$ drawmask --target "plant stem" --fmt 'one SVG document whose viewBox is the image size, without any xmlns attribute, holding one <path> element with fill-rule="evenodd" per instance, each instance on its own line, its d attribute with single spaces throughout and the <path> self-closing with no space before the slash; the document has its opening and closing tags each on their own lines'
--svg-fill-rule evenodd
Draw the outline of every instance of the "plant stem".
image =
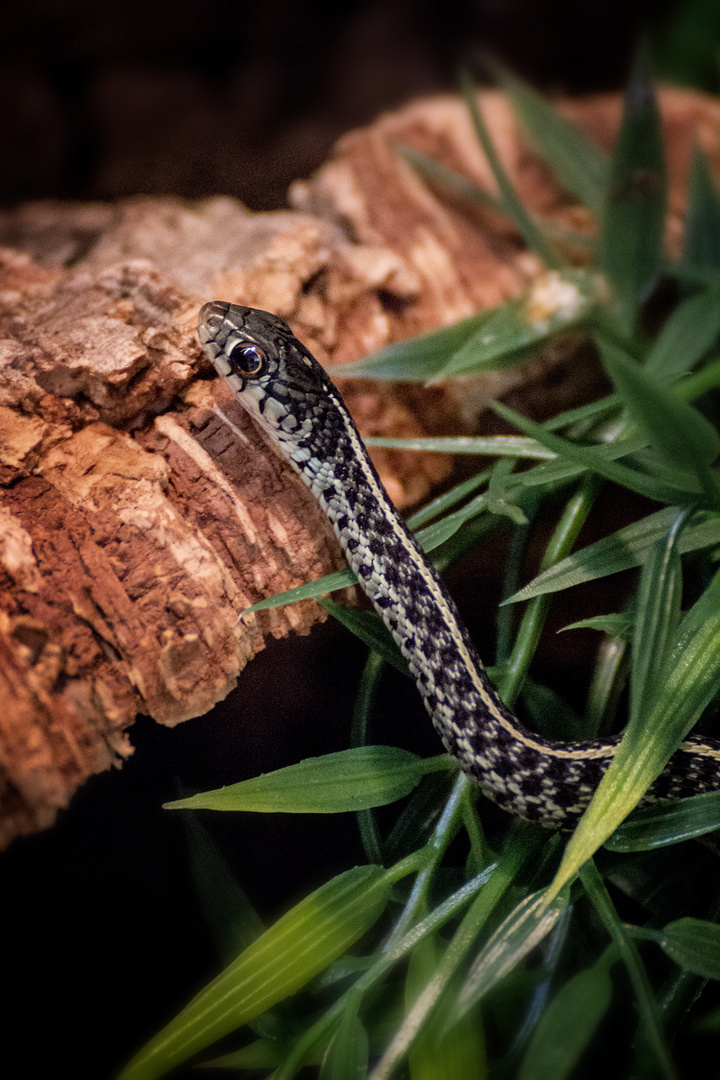
<svg viewBox="0 0 720 1080">
<path fill-rule="evenodd" d="M 530 600 L 524 614 L 512 653 L 502 677 L 500 689 L 504 701 L 511 707 L 519 694 L 530 663 L 535 653 L 549 605 L 549 595 L 541 595 Z M 581 482 L 575 493 L 568 501 L 541 563 L 541 573 L 569 554 L 592 507 L 600 486 L 600 480 L 595 475 L 587 475 Z"/>
</svg>

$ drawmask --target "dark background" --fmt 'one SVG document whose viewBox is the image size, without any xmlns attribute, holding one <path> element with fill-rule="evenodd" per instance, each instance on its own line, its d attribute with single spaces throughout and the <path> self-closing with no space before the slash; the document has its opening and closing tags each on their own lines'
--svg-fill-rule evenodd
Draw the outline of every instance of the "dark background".
<svg viewBox="0 0 720 1080">
<path fill-rule="evenodd" d="M 621 88 L 641 33 L 650 38 L 659 73 L 717 91 L 720 8 L 713 0 L 679 3 L 644 0 L 394 0 L 337 4 L 216 0 L 28 0 L 5 6 L 0 27 L 0 203 L 9 206 L 29 198 L 112 199 L 133 194 L 235 195 L 255 210 L 281 207 L 288 182 L 317 168 L 339 134 L 419 95 L 454 89 L 458 64 L 488 49 L 544 90 L 578 93 Z M 306 638 L 274 643 L 242 673 L 240 689 L 211 714 L 170 731 L 141 719 L 130 732 L 137 751 L 123 769 L 93 778 L 50 832 L 18 841 L 0 861 L 4 983 L 14 1005 L 6 1016 L 7 1052 L 23 1056 L 13 1075 L 43 1078 L 61 1069 L 78 1079 L 105 1080 L 218 969 L 218 959 L 194 889 L 182 815 L 160 810 L 161 803 L 182 793 L 208 789 L 347 745 L 348 720 L 365 653 L 329 623 Z M 352 815 L 319 819 L 205 815 L 206 823 L 251 899 L 268 920 L 334 872 L 363 860 Z M 416 698 L 392 675 L 374 741 L 397 741 L 424 754 L 438 747 Z M 485 655 L 492 657 L 492 606 L 497 588 L 476 567 L 461 589 L 471 627 Z M 562 686 L 571 694 L 576 671 L 564 672 Z"/>
</svg>

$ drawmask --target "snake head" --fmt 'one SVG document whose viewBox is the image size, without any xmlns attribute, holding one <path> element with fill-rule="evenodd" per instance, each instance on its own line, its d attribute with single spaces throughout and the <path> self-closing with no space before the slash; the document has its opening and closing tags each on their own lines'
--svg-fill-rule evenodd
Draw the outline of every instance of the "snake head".
<svg viewBox="0 0 720 1080">
<path fill-rule="evenodd" d="M 198 333 L 202 346 L 218 372 L 241 403 L 276 440 L 289 441 L 307 433 L 311 424 L 327 416 L 338 396 L 324 370 L 282 319 L 266 311 L 219 301 L 204 304 L 199 314 Z"/>
</svg>

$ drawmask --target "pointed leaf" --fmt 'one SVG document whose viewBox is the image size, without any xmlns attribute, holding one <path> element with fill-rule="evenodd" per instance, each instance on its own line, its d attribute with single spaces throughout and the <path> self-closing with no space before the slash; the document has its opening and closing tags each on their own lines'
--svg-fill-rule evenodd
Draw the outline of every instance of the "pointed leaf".
<svg viewBox="0 0 720 1080">
<path fill-rule="evenodd" d="M 717 291 L 707 289 L 681 302 L 670 315 L 648 355 L 644 366 L 646 372 L 656 377 L 664 383 L 671 383 L 689 371 L 701 360 L 716 341 L 720 332 L 720 297 Z"/>
<path fill-rule="evenodd" d="M 357 583 L 356 575 L 349 568 L 325 576 L 313 581 L 264 599 L 242 611 L 240 617 L 259 611 L 265 610 L 291 603 L 299 602 L 306 599 L 313 599 L 325 594 L 352 586 Z"/>
<path fill-rule="evenodd" d="M 542 573 L 503 603 L 511 603 L 558 591 L 637 566 L 641 565 L 653 544 L 665 536 L 677 514 L 677 507 L 668 507 L 615 532 L 609 536 L 574 553 Z M 681 554 L 714 546 L 720 542 L 720 514 L 702 511 L 694 514 L 679 537 L 678 550 Z"/>
<path fill-rule="evenodd" d="M 352 869 L 330 881 L 304 899 L 270 928 L 204 989 L 154 1038 L 143 1048 L 123 1071 L 120 1080 L 153 1080 L 297 991 L 339 956 L 376 922 L 387 902 L 392 881 L 381 867 L 367 866 Z"/>
<path fill-rule="evenodd" d="M 633 621 L 628 615 L 621 613 L 614 613 L 603 616 L 597 616 L 584 619 L 562 627 L 560 632 L 583 628 L 595 629 L 609 635 L 629 639 L 632 633 Z"/>
<path fill-rule="evenodd" d="M 678 843 L 720 829 L 720 791 L 711 791 L 671 802 L 643 807 L 637 810 L 611 834 L 604 844 L 609 850 L 623 853 L 656 849 Z"/>
<path fill-rule="evenodd" d="M 677 467 L 695 473 L 704 487 L 709 483 L 707 466 L 715 460 L 720 450 L 720 437 L 711 423 L 690 404 L 682 400 L 672 390 L 661 385 L 618 348 L 602 341 L 600 345 L 604 365 L 638 425 L 646 435 L 649 441 L 666 460 Z"/>
<path fill-rule="evenodd" d="M 467 1016 L 448 1033 L 446 1029 L 448 998 L 446 994 L 409 1050 L 408 1063 L 410 1080 L 469 1080 L 481 1080 L 487 1073 L 481 1017 L 476 1012 Z M 437 936 L 427 937 L 411 955 L 407 975 L 405 997 L 409 1011 L 438 972 L 442 955 Z"/>
<path fill-rule="evenodd" d="M 522 436 L 500 435 L 491 436 L 394 438 L 370 437 L 364 441 L 368 446 L 448 453 L 514 457 L 515 458 L 552 460 L 557 456 L 539 444 L 536 440 Z"/>
<path fill-rule="evenodd" d="M 627 732 L 567 846 L 562 862 L 551 888 L 551 896 L 570 879 L 633 809 L 710 702 L 720 689 L 720 573 L 681 622 L 663 679 L 648 708 L 644 723 Z"/>
<path fill-rule="evenodd" d="M 534 346 L 560 331 L 575 326 L 589 314 L 595 302 L 596 278 L 582 271 L 548 272 L 538 277 L 526 295 L 495 308 L 480 328 L 457 349 L 430 381 L 434 382 L 454 375 L 478 372 L 520 362 L 529 347 Z"/>
<path fill-rule="evenodd" d="M 318 602 L 334 617 L 353 633 L 365 644 L 404 675 L 410 676 L 410 671 L 407 663 L 395 642 L 379 616 L 373 612 L 339 605 L 328 599 L 319 598 Z"/>
<path fill-rule="evenodd" d="M 608 963 L 604 954 L 595 965 L 577 973 L 557 991 L 540 1017 L 524 1056 L 517 1080 L 563 1080 L 571 1074 L 596 1031 L 609 1007 L 612 997 L 612 985 L 608 972 Z"/>
<path fill-rule="evenodd" d="M 318 1080 L 364 1080 L 367 1076 L 369 1052 L 368 1036 L 362 1023 L 357 1014 L 357 1002 L 350 996 L 336 1032 L 323 1058 Z"/>
<path fill-rule="evenodd" d="M 634 629 L 630 692 L 630 724 L 635 725 L 640 721 L 647 702 L 652 696 L 658 681 L 665 668 L 668 651 L 680 619 L 682 576 L 680 557 L 677 551 L 677 538 L 688 515 L 681 511 L 664 539 L 653 545 L 643 567 L 640 580 Z"/>
<path fill-rule="evenodd" d="M 493 407 L 494 411 L 524 432 L 539 441 L 571 464 L 580 466 L 656 501 L 673 502 L 686 502 L 687 491 L 669 485 L 656 478 L 613 460 L 602 447 L 580 445 L 563 438 L 523 416 L 499 402 L 494 402 Z M 555 467 L 555 462 L 536 467 L 548 470 Z M 613 444 L 613 449 L 622 447 L 622 443 Z"/>
<path fill-rule="evenodd" d="M 600 238 L 600 264 L 613 288 L 621 319 L 628 330 L 633 328 L 638 305 L 646 299 L 659 274 L 662 260 L 667 180 L 660 119 L 653 86 L 639 67 L 633 74 L 626 93 L 623 116 L 611 164 L 609 185 Z"/>
<path fill-rule="evenodd" d="M 504 210 L 511 217 L 529 249 L 535 253 L 548 268 L 560 268 L 564 261 L 547 241 L 542 232 L 533 220 L 519 197 L 502 165 L 499 157 L 490 137 L 479 106 L 477 92 L 468 75 L 464 71 L 461 75 L 461 87 L 476 135 L 484 153 L 498 187 Z"/>
<path fill-rule="evenodd" d="M 681 967 L 705 978 L 720 980 L 720 926 L 704 920 L 686 917 L 666 925 L 662 931 L 661 946 L 668 956 Z"/>
<path fill-rule="evenodd" d="M 596 214 L 602 210 L 606 193 L 610 163 L 607 155 L 577 127 L 565 119 L 534 89 L 492 60 L 489 66 L 510 97 L 515 111 L 531 138 L 534 145 L 565 189 Z"/>
<path fill-rule="evenodd" d="M 561 895 L 549 900 L 546 889 L 528 895 L 522 900 L 492 935 L 475 960 L 459 994 L 455 1012 L 456 1018 L 460 1018 L 515 967 L 546 935 L 566 908 L 569 894 L 567 890 Z"/>
<path fill-rule="evenodd" d="M 426 773 L 451 769 L 453 760 L 444 755 L 425 760 L 397 747 L 379 746 L 364 746 L 303 760 L 296 764 L 231 785 L 164 804 L 164 809 L 202 809 L 264 813 L 338 813 L 385 805 L 409 794 Z"/>
<path fill-rule="evenodd" d="M 217 845 L 193 813 L 185 817 L 189 845 L 191 866 L 196 886 L 207 921 L 221 958 L 228 961 L 253 942 L 264 931 L 265 927 L 244 891 L 236 880 Z"/>
<path fill-rule="evenodd" d="M 445 327 L 430 332 L 390 344 L 359 361 L 332 367 L 332 377 L 341 376 L 375 379 L 391 379 L 395 381 L 424 381 L 435 376 L 455 353 L 477 332 L 492 315 L 492 311 L 484 311 Z"/>
<path fill-rule="evenodd" d="M 720 198 L 714 185 L 705 153 L 697 143 L 694 148 L 690 173 L 684 241 L 683 262 L 698 267 L 714 270 L 720 270 Z"/>
</svg>

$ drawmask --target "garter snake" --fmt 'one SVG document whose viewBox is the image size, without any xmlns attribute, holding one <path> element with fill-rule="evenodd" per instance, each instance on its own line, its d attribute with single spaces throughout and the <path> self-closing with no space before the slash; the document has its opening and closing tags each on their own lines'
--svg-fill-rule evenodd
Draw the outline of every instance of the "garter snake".
<svg viewBox="0 0 720 1080">
<path fill-rule="evenodd" d="M 586 806 L 618 746 L 620 737 L 572 742 L 551 741 L 529 732 L 501 701 L 442 582 L 391 503 L 344 404 L 325 371 L 280 318 L 261 310 L 213 301 L 199 311 L 199 337 L 205 351 L 228 386 L 310 488 L 332 524 L 359 583 L 382 618 L 407 661 L 433 723 L 444 744 L 486 796 L 510 812 L 553 828 L 571 828 Z M 692 737 L 684 742 L 645 796 L 649 800 L 675 798 L 720 787 L 720 742 Z"/>
</svg>

